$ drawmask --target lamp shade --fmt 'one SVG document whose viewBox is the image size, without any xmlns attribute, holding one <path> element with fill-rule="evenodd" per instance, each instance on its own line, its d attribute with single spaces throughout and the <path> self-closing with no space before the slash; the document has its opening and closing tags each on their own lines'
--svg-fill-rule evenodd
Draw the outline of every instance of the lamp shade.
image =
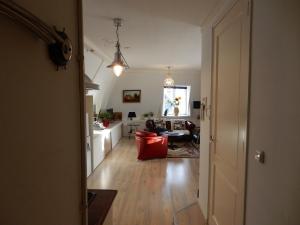
<svg viewBox="0 0 300 225">
<path fill-rule="evenodd" d="M 168 72 L 166 77 L 164 81 L 164 86 L 169 87 L 174 86 L 174 80 L 171 76 L 170 71 L 171 67 L 169 65 L 168 67 Z"/>
<path fill-rule="evenodd" d="M 113 60 L 112 64 L 108 65 L 107 68 L 111 68 L 113 69 L 113 73 L 118 77 L 121 75 L 127 66 L 123 61 L 122 59 L 122 55 L 120 51 L 119 44 L 118 42 L 117 44 L 117 52 L 116 50 L 114 61 Z"/>
<path fill-rule="evenodd" d="M 128 114 L 128 118 L 132 119 L 132 118 L 136 117 L 136 113 L 134 112 L 129 112 Z"/>
</svg>

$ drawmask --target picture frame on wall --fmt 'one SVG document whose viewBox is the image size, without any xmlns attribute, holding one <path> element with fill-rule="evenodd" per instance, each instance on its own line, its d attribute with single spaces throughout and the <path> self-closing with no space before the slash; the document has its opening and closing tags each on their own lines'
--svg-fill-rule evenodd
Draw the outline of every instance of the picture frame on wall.
<svg viewBox="0 0 300 225">
<path fill-rule="evenodd" d="M 123 94 L 122 99 L 123 97 L 123 103 L 139 103 L 141 100 L 141 90 L 123 90 Z"/>
</svg>

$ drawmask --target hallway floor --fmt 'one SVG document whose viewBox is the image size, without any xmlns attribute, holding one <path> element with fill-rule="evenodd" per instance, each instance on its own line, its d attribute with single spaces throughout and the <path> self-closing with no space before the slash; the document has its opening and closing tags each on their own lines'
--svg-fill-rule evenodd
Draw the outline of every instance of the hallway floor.
<svg viewBox="0 0 300 225">
<path fill-rule="evenodd" d="M 199 173 L 199 159 L 173 158 L 161 159 L 157 159 L 146 161 L 138 161 L 136 158 L 137 154 L 134 140 L 130 140 L 123 138 L 115 148 L 106 158 L 88 179 L 88 188 L 93 189 L 114 189 L 119 191 L 113 205 L 113 225 L 172 225 L 174 213 L 183 208 L 197 201 L 196 197 L 197 193 Z M 195 210 L 195 206 L 188 213 L 189 216 L 181 216 L 187 210 L 180 211 L 181 217 L 179 225 L 204 225 L 199 208 Z"/>
</svg>

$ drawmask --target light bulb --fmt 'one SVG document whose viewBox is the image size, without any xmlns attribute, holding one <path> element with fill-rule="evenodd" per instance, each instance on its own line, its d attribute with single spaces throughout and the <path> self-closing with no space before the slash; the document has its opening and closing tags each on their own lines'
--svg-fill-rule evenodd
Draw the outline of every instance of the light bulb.
<svg viewBox="0 0 300 225">
<path fill-rule="evenodd" d="M 171 77 L 167 77 L 164 81 L 164 85 L 167 86 L 174 86 L 174 81 Z"/>
<path fill-rule="evenodd" d="M 124 69 L 124 67 L 118 64 L 117 64 L 113 66 L 113 73 L 118 77 L 123 73 Z"/>
</svg>

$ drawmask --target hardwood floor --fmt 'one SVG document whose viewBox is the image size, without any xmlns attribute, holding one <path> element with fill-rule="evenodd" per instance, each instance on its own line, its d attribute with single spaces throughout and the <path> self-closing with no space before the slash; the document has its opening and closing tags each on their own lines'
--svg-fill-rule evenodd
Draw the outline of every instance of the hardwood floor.
<svg viewBox="0 0 300 225">
<path fill-rule="evenodd" d="M 134 140 L 130 140 L 123 138 L 119 143 L 88 179 L 88 188 L 93 189 L 114 189 L 119 191 L 113 205 L 113 225 L 173 225 L 173 214 L 179 210 L 191 204 L 196 201 L 199 173 L 199 159 L 185 159 L 181 158 L 173 159 L 157 159 L 145 161 L 138 161 L 136 158 L 137 154 Z M 204 225 L 202 216 L 192 223 L 190 219 L 195 214 L 194 218 L 198 218 L 200 214 L 200 210 L 193 209 L 182 223 L 177 224 L 187 225 L 191 224 Z M 185 211 L 183 209 L 180 214 Z"/>
</svg>

